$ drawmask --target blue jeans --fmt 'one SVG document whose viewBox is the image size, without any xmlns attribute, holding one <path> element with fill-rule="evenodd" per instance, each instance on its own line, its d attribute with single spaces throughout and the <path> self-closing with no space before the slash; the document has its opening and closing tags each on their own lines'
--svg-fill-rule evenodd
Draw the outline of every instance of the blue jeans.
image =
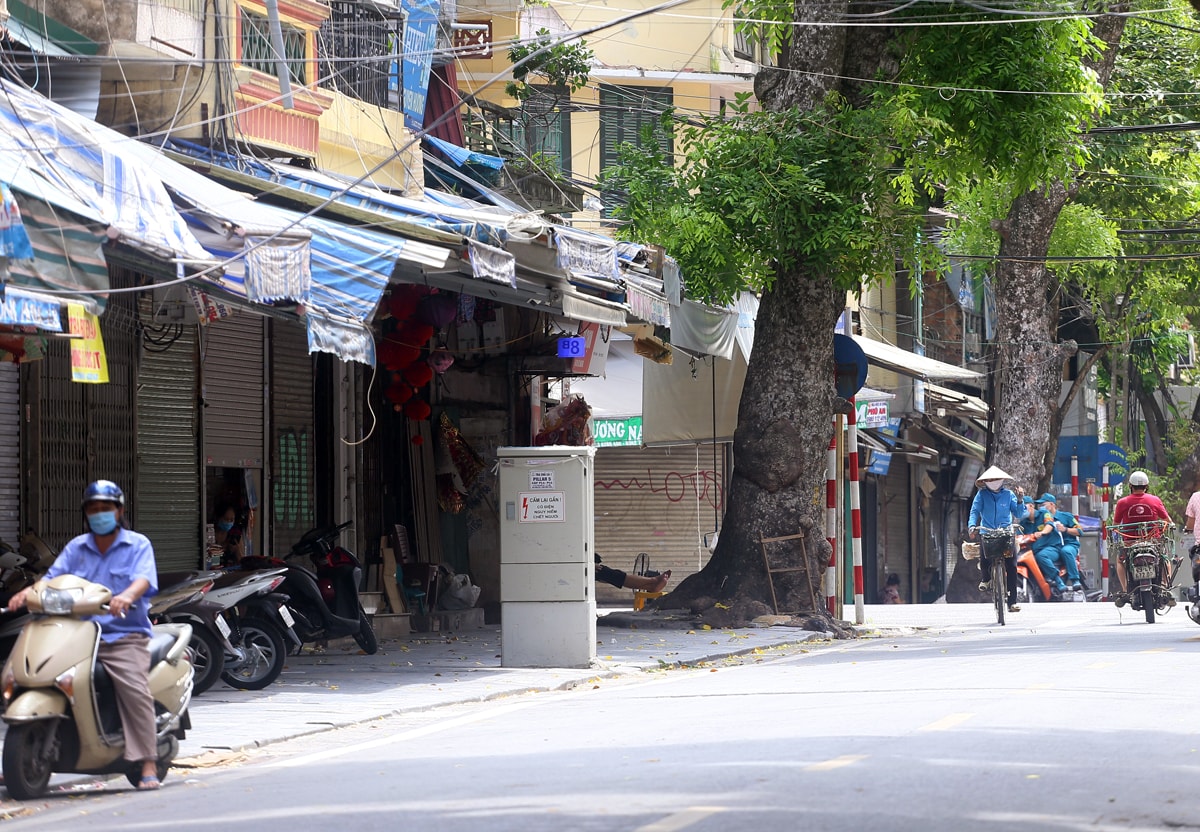
<svg viewBox="0 0 1200 832">
<path fill-rule="evenodd" d="M 1059 563 L 1061 559 L 1061 552 L 1058 547 L 1050 545 L 1034 552 L 1035 558 L 1042 573 L 1050 587 L 1062 591 L 1067 588 L 1059 574 Z"/>
</svg>

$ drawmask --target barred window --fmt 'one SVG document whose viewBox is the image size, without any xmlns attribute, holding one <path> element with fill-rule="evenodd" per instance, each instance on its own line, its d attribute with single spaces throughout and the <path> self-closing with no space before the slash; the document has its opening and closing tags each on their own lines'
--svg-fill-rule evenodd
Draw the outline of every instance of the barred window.
<svg viewBox="0 0 1200 832">
<path fill-rule="evenodd" d="M 355 0 L 334 0 L 329 4 L 332 16 L 322 24 L 318 34 L 319 85 L 376 106 L 387 107 L 389 102 L 389 74 L 402 42 L 402 25 L 397 21 L 390 21 L 382 15 L 376 6 Z"/>
<path fill-rule="evenodd" d="M 255 70 L 272 75 L 278 75 L 276 56 L 271 42 L 269 19 L 241 7 L 241 63 Z M 284 46 L 284 57 L 288 67 L 291 82 L 300 85 L 307 84 L 307 36 L 304 30 L 286 23 L 281 23 Z"/>
</svg>

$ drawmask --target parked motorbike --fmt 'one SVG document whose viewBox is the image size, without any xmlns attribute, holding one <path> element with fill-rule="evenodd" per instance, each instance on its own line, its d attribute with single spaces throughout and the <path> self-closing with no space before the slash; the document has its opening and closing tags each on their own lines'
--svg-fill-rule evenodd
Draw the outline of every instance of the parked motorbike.
<svg viewBox="0 0 1200 832">
<path fill-rule="evenodd" d="M 190 623 L 195 631 L 194 649 L 198 680 L 195 685 L 196 694 L 205 691 L 219 679 L 236 688 L 258 690 L 270 685 L 281 673 L 286 659 L 287 641 L 276 606 L 274 620 L 267 616 L 244 616 L 237 606 L 258 595 L 272 592 L 284 579 L 286 568 L 250 571 L 207 571 L 165 574 L 160 576 L 160 591 L 152 603 L 151 616 L 159 620 Z M 165 594 L 167 598 L 160 602 L 159 597 Z M 201 589 L 189 595 L 189 590 Z"/>
<path fill-rule="evenodd" d="M 45 794 L 52 772 L 98 774 L 123 773 L 134 787 L 141 779 L 141 763 L 123 760 L 124 741 L 111 680 L 96 660 L 101 628 L 87 617 L 107 612 L 111 590 L 73 575 L 61 575 L 49 581 L 37 581 L 26 601 L 35 616 L 22 633 L 0 676 L 0 692 L 7 706 L 2 718 L 8 726 L 3 746 L 2 765 L 5 787 L 16 800 L 29 800 Z M 156 625 L 149 646 L 151 661 L 149 681 L 155 705 L 157 744 L 157 777 L 164 779 L 191 722 L 187 711 L 191 696 L 193 672 L 188 650 L 192 629 L 186 624 Z"/>
<path fill-rule="evenodd" d="M 36 535 L 28 534 L 21 539 L 18 549 L 0 539 L 0 662 L 9 655 L 17 638 L 24 627 L 31 619 L 31 615 L 26 609 L 13 612 L 7 610 L 7 603 L 15 593 L 32 585 L 48 571 L 57 556 Z"/>
<path fill-rule="evenodd" d="M 340 532 L 352 524 L 347 523 L 317 527 L 306 532 L 283 559 L 259 557 L 242 558 L 241 567 L 251 569 L 285 565 L 288 573 L 279 590 L 289 597 L 287 606 L 293 616 L 295 633 L 302 644 L 350 635 L 367 655 L 374 654 L 378 648 L 376 635 L 360 600 L 359 589 L 362 577 L 362 565 L 355 556 L 336 542 Z M 311 568 L 290 562 L 307 556 Z"/>
<path fill-rule="evenodd" d="M 1129 602 L 1132 609 L 1144 612 L 1146 623 L 1154 623 L 1156 615 L 1165 612 L 1176 603 L 1170 591 L 1180 559 L 1172 557 L 1170 553 L 1174 551 L 1174 542 L 1168 532 L 1174 527 L 1162 520 L 1117 524 L 1110 527 L 1111 540 L 1118 549 L 1118 556 L 1125 568 L 1129 583 Z"/>
</svg>

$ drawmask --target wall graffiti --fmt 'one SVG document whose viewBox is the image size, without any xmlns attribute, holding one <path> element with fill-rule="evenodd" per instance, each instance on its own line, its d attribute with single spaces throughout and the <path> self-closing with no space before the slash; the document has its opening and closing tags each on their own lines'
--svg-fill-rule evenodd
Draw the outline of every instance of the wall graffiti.
<svg viewBox="0 0 1200 832">
<path fill-rule="evenodd" d="M 291 528 L 308 528 L 313 524 L 312 487 L 310 475 L 310 452 L 311 438 L 307 431 L 288 428 L 277 430 L 277 446 L 276 450 L 277 468 L 273 485 L 273 507 L 275 524 Z"/>
<path fill-rule="evenodd" d="M 645 478 L 637 477 L 626 479 L 597 480 L 595 485 L 606 490 L 635 490 L 663 496 L 668 502 L 677 503 L 687 500 L 703 502 L 715 509 L 721 509 L 723 505 L 723 493 L 721 484 L 715 472 L 710 470 L 671 471 L 654 474 L 647 468 Z"/>
</svg>

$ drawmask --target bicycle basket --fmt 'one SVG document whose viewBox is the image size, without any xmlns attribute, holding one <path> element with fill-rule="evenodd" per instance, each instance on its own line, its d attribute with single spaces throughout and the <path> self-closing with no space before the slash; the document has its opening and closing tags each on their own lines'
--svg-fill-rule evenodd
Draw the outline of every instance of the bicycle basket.
<svg viewBox="0 0 1200 832">
<path fill-rule="evenodd" d="M 964 542 L 962 545 L 962 555 L 967 560 L 977 560 L 980 555 L 980 544 L 975 542 Z"/>
</svg>

